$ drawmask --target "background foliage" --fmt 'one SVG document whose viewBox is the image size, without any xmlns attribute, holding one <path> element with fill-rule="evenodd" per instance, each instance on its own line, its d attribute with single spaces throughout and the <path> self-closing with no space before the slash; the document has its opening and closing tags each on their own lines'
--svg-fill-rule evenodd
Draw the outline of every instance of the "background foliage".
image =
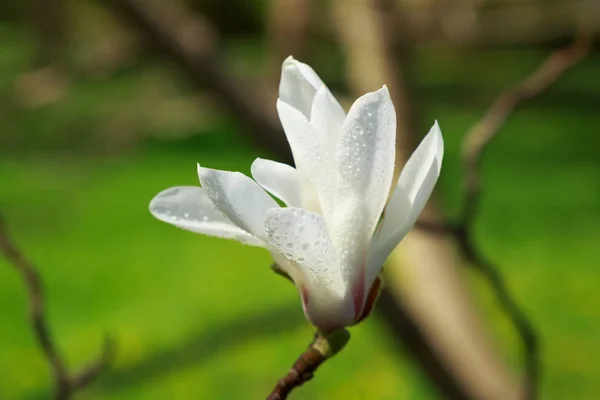
<svg viewBox="0 0 600 400">
<path fill-rule="evenodd" d="M 97 76 L 74 62 L 62 92 L 55 100 L 31 106 L 42 86 L 22 84 L 36 51 L 36 39 L 17 10 L 0 24 L 0 206 L 19 245 L 39 268 L 47 290 L 50 322 L 69 363 L 77 366 L 94 355 L 106 331 L 118 340 L 118 352 L 111 369 L 77 399 L 256 398 L 267 392 L 305 344 L 311 328 L 304 318 L 294 289 L 270 271 L 268 253 L 232 242 L 194 235 L 157 222 L 149 214 L 146 206 L 154 194 L 168 186 L 197 183 L 195 162 L 215 168 L 247 172 L 254 157 L 270 155 L 250 144 L 241 127 L 209 97 L 194 94 L 174 69 L 137 47 L 136 56 Z M 531 316 L 542 337 L 544 371 L 541 389 L 543 399 L 595 399 L 600 391 L 600 370 L 596 364 L 600 348 L 600 307 L 598 257 L 600 230 L 600 137 L 596 134 L 600 101 L 600 55 L 596 52 L 568 73 L 549 93 L 515 112 L 484 159 L 485 188 L 482 211 L 477 226 L 477 239 L 488 256 L 497 262 L 520 303 Z M 561 40 L 541 43 L 467 48 L 435 44 L 417 47 L 415 84 L 426 115 L 424 126 L 439 119 L 448 149 L 439 187 L 445 211 L 452 216 L 458 205 L 458 146 L 462 135 L 503 88 L 527 75 Z M 409 358 L 394 352 L 388 330 L 373 317 L 353 330 L 352 345 L 321 369 L 317 378 L 294 394 L 296 399 L 430 399 L 436 394 Z M 48 396 L 50 378 L 28 324 L 26 290 L 14 271 L 0 259 L 0 399 L 40 399 Z M 247 13 L 234 14 L 211 9 L 218 1 L 195 7 L 223 26 L 219 52 L 235 72 L 248 79 L 261 77 L 266 41 L 260 30 L 264 4 L 249 1 Z M 463 273 L 475 292 L 490 332 L 518 371 L 517 339 L 484 284 L 467 268 Z M 307 59 L 336 92 L 345 93 L 340 54 L 330 50 L 334 44 L 315 40 Z M 98 24 L 100 30 L 112 31 L 114 22 L 96 5 L 74 6 L 81 25 Z M 73 59 L 93 42 L 91 34 L 72 47 Z"/>
</svg>

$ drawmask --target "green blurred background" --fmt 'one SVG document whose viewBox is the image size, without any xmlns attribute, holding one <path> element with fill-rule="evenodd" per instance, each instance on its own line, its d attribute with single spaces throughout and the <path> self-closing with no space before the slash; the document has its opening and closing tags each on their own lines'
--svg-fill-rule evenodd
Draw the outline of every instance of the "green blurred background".
<svg viewBox="0 0 600 400">
<path fill-rule="evenodd" d="M 210 94 L 197 91 L 175 65 L 156 54 L 146 40 L 97 1 L 62 1 L 64 14 L 50 18 L 39 2 L 3 2 L 0 8 L 0 209 L 16 242 L 41 273 L 46 286 L 49 323 L 69 365 L 76 368 L 97 354 L 105 333 L 111 333 L 118 345 L 115 361 L 97 382 L 76 395 L 76 399 L 262 399 L 307 343 L 313 329 L 304 319 L 295 289 L 270 271 L 267 252 L 182 231 L 154 220 L 147 210 L 149 199 L 168 186 L 197 184 L 195 162 L 218 169 L 248 171 L 253 158 L 274 156 L 252 144 L 243 125 Z M 600 54 L 596 51 L 566 73 L 547 94 L 517 109 L 483 159 L 485 189 L 475 237 L 486 255 L 498 264 L 516 298 L 533 321 L 541 336 L 543 371 L 540 396 L 544 399 L 596 399 L 600 394 L 600 251 L 600 116 Z M 552 50 L 568 43 L 579 20 L 573 15 L 562 14 L 554 26 L 545 19 L 550 7 L 531 2 L 465 2 L 480 19 L 497 8 L 537 21 L 529 31 L 514 33 L 507 24 L 508 37 L 458 40 L 447 31 L 414 42 L 414 79 L 425 128 L 438 119 L 446 141 L 446 155 L 438 189 L 444 211 L 451 217 L 458 211 L 460 182 L 459 150 L 462 136 L 503 89 L 529 75 Z M 294 393 L 294 399 L 431 399 L 438 394 L 408 355 L 396 350 L 384 324 L 376 317 L 352 329 L 353 339 L 346 350 L 321 368 L 315 379 Z M 50 373 L 29 326 L 27 292 L 17 273 L 0 258 L 0 399 L 47 399 L 51 389 Z M 188 13 L 204 16 L 219 35 L 213 54 L 250 89 L 266 78 L 269 47 L 268 1 L 188 1 Z M 303 61 L 312 65 L 337 95 L 349 97 L 340 49 L 316 2 Z M 499 310 L 489 289 L 479 276 L 467 268 L 463 270 L 493 337 L 515 371 L 520 371 L 519 341 L 506 317 Z M 59 40 L 51 39 L 44 16 L 52 20 Z M 537 14 L 521 12 L 521 4 L 538 4 Z M 568 8 L 580 2 L 551 2 Z M 446 13 L 432 24 L 443 24 Z"/>
</svg>

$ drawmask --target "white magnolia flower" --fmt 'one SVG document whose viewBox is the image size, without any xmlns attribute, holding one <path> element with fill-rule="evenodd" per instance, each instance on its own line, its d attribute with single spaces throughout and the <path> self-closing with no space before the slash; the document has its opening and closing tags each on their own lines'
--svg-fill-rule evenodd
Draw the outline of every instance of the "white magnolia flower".
<svg viewBox="0 0 600 400">
<path fill-rule="evenodd" d="M 215 170 L 198 166 L 201 187 L 174 187 L 161 192 L 150 202 L 150 210 L 155 217 L 178 227 L 198 233 L 237 240 L 245 244 L 266 248 L 283 271 L 291 277 L 299 291 L 306 316 L 320 331 L 327 332 L 357 323 L 369 313 L 378 292 L 380 283 L 378 276 L 387 257 L 413 225 L 428 199 L 439 176 L 443 153 L 443 141 L 437 121 L 404 167 L 398 181 L 392 186 L 395 157 L 396 115 L 387 87 L 360 97 L 352 106 L 347 115 L 312 68 L 289 57 L 283 64 L 277 110 L 292 151 L 296 167 L 258 158 L 250 167 L 254 181 L 241 173 Z M 287 207 L 280 207 L 266 191 L 283 201 Z"/>
</svg>

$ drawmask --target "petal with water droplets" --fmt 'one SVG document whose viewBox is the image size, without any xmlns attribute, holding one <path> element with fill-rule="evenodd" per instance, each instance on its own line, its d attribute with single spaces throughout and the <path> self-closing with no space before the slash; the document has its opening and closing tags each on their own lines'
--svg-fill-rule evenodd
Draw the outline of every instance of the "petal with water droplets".
<svg viewBox="0 0 600 400">
<path fill-rule="evenodd" d="M 284 62 L 282 66 L 282 72 L 279 90 L 279 98 L 286 103 L 300 111 L 309 120 L 310 116 L 313 100 L 318 89 L 323 85 L 322 81 L 313 69 L 309 66 L 296 60 L 290 56 Z"/>
<path fill-rule="evenodd" d="M 414 152 L 404 167 L 398 180 L 397 186 L 385 210 L 385 216 L 382 222 L 381 227 L 373 239 L 369 253 L 369 276 L 373 277 L 377 275 L 383 264 L 390 253 L 413 226 L 431 194 L 439 176 L 443 157 L 443 138 L 437 120 L 431 129 Z"/>
<path fill-rule="evenodd" d="M 203 189 L 199 187 L 181 186 L 167 189 L 161 192 L 152 199 L 149 208 L 151 213 L 158 219 L 185 230 L 212 236 L 236 240 L 248 245 L 266 247 L 266 243 L 235 225 L 222 214 L 214 205 Z"/>
<path fill-rule="evenodd" d="M 277 105 L 277 110 L 294 157 L 296 168 L 301 175 L 304 176 L 317 193 L 321 205 L 323 205 L 325 199 L 331 194 L 333 183 L 333 176 L 332 165 L 329 160 L 326 145 L 326 137 L 320 134 L 304 115 L 299 111 L 283 101 L 278 100 Z"/>
<path fill-rule="evenodd" d="M 387 88 L 384 87 L 378 91 L 366 94 L 357 100 L 351 108 L 344 124 L 341 138 L 337 148 L 337 165 L 338 171 L 336 201 L 336 208 L 334 213 L 332 233 L 335 245 L 340 255 L 340 264 L 351 281 L 358 280 L 357 274 L 364 270 L 367 247 L 384 206 L 388 195 L 394 169 L 396 117 L 394 108 Z"/>
<path fill-rule="evenodd" d="M 201 184 L 216 207 L 234 224 L 260 238 L 265 238 L 264 225 L 265 212 L 271 208 L 279 208 L 279 206 L 258 184 L 248 177 L 238 172 L 221 171 L 202 167 L 198 164 L 198 172 Z"/>
<path fill-rule="evenodd" d="M 344 280 L 338 265 L 336 257 L 336 251 L 329 236 L 323 216 L 298 208 L 269 209 L 265 222 L 268 243 L 287 258 L 292 263 L 297 264 L 304 274 L 304 283 L 306 287 L 308 300 L 305 306 L 307 316 L 313 324 L 320 328 L 327 330 L 334 327 L 342 327 L 352 323 L 354 316 L 354 307 L 348 285 Z"/>
<path fill-rule="evenodd" d="M 266 190 L 284 202 L 286 205 L 300 207 L 302 206 L 302 197 L 301 178 L 296 169 L 286 164 L 264 159 L 258 158 L 252 163 L 251 172 L 254 179 L 258 183 Z"/>
<path fill-rule="evenodd" d="M 326 87 L 322 86 L 317 92 L 313 104 L 311 116 L 311 123 L 321 137 L 321 144 L 324 148 L 323 156 L 326 170 L 322 170 L 321 174 L 326 174 L 326 178 L 319 187 L 319 191 L 323 213 L 327 220 L 335 205 L 336 166 L 335 159 L 336 147 L 339 141 L 346 116 L 341 106 Z"/>
</svg>

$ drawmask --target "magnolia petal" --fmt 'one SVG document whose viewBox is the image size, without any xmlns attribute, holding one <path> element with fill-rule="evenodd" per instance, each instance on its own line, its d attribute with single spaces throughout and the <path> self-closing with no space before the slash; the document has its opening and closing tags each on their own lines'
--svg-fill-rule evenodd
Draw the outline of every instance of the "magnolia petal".
<svg viewBox="0 0 600 400">
<path fill-rule="evenodd" d="M 439 125 L 436 120 L 433 126 L 414 152 L 409 159 L 402 171 L 398 181 L 398 186 L 403 188 L 408 194 L 409 199 L 413 202 L 413 209 L 417 209 L 415 218 L 419 214 L 429 197 L 440 173 L 443 155 L 443 139 Z M 427 195 L 423 199 L 423 194 Z"/>
<path fill-rule="evenodd" d="M 307 316 L 312 323 L 321 329 L 326 330 L 346 326 L 352 323 L 354 318 L 354 308 L 351 294 L 346 283 L 343 279 L 337 262 L 336 251 L 329 236 L 325 222 L 322 216 L 299 208 L 282 208 L 268 210 L 265 222 L 268 243 L 291 263 L 298 265 L 304 274 L 304 305 Z"/>
<path fill-rule="evenodd" d="M 265 226 L 268 243 L 289 260 L 298 264 L 308 271 L 315 280 L 340 295 L 344 292 L 345 288 L 337 267 L 336 253 L 328 234 L 326 225 L 322 216 L 300 208 L 290 207 L 268 210 L 265 219 Z"/>
<path fill-rule="evenodd" d="M 328 175 L 319 187 L 319 191 L 323 215 L 328 221 L 332 209 L 335 205 L 335 187 L 336 181 L 335 166 L 335 151 L 340 138 L 344 121 L 346 117 L 345 113 L 340 105 L 324 84 L 317 92 L 313 103 L 311 115 L 311 123 L 322 137 L 321 138 L 324 149 L 324 162 L 330 169 L 325 172 Z"/>
<path fill-rule="evenodd" d="M 413 226 L 429 198 L 437 181 L 441 168 L 443 156 L 443 138 L 437 120 L 433 126 L 414 152 L 404 167 L 399 178 L 397 186 L 385 210 L 384 217 L 379 230 L 374 237 L 369 251 L 368 276 L 372 277 L 376 276 L 387 258 L 392 251 Z"/>
<path fill-rule="evenodd" d="M 281 122 L 292 151 L 297 170 L 308 182 L 317 193 L 319 201 L 324 205 L 324 200 L 331 196 L 333 184 L 333 177 L 332 164 L 328 155 L 326 147 L 326 137 L 319 134 L 315 128 L 303 114 L 299 111 L 285 102 L 277 100 L 277 108 Z M 306 188 L 306 194 L 310 194 L 310 188 Z"/>
<path fill-rule="evenodd" d="M 234 224 L 257 237 L 264 239 L 265 235 L 263 222 L 266 211 L 271 208 L 279 208 L 279 206 L 258 184 L 248 177 L 238 172 L 221 171 L 202 167 L 198 164 L 198 172 L 200 181 L 208 196 L 219 210 Z"/>
<path fill-rule="evenodd" d="M 302 207 L 301 178 L 296 169 L 286 164 L 264 159 L 258 158 L 252 163 L 251 172 L 254 180 L 262 186 L 266 190 L 284 202 L 288 206 Z"/>
<path fill-rule="evenodd" d="M 236 240 L 248 245 L 266 247 L 266 243 L 235 225 L 216 208 L 204 190 L 199 187 L 181 186 L 167 189 L 161 192 L 152 199 L 149 206 L 150 212 L 158 219 L 185 230 L 217 237 Z"/>
<path fill-rule="evenodd" d="M 311 123 L 320 134 L 328 137 L 329 150 L 334 151 L 334 145 L 338 142 L 346 115 L 343 109 L 339 103 L 324 84 L 316 93 L 312 106 L 311 117 Z"/>
<path fill-rule="evenodd" d="M 315 94 L 319 88 L 323 85 L 322 81 L 313 69 L 309 66 L 296 60 L 290 56 L 283 62 L 281 79 L 279 89 L 279 98 L 286 103 L 300 111 L 307 119 L 310 119 L 312 105 Z"/>
<path fill-rule="evenodd" d="M 364 270 L 368 245 L 387 198 L 394 170 L 396 117 L 394 108 L 386 86 L 378 91 L 364 95 L 355 102 L 348 113 L 337 150 L 337 161 L 338 175 L 336 201 L 332 232 L 335 245 L 341 258 L 340 263 L 349 280 L 355 281 L 359 273 Z"/>
</svg>

